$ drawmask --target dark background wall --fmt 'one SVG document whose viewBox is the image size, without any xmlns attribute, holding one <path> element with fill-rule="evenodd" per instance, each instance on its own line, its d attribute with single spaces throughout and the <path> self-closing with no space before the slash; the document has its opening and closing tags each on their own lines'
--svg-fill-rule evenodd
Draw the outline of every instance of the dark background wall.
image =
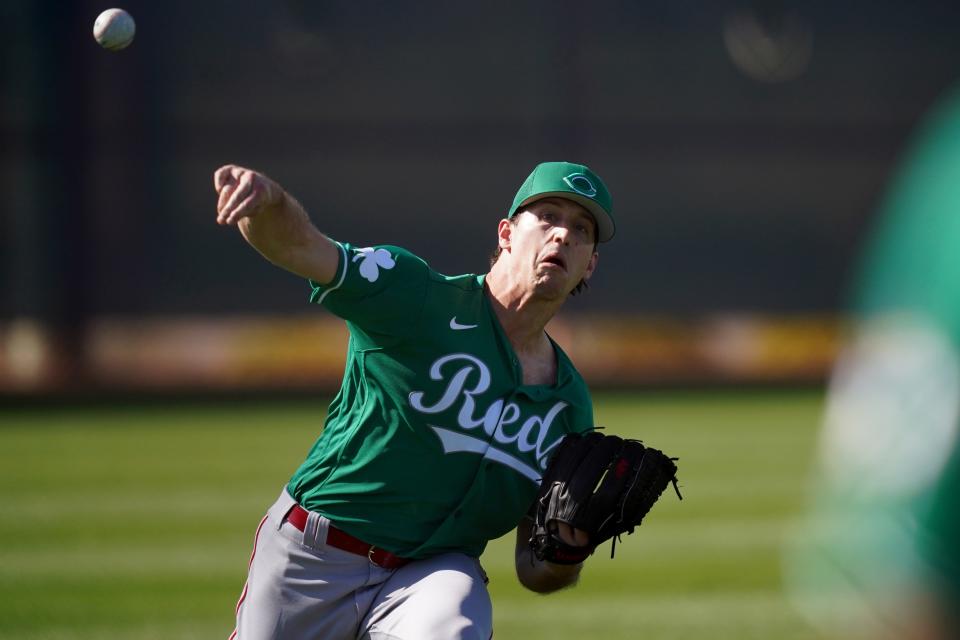
<svg viewBox="0 0 960 640">
<path fill-rule="evenodd" d="M 264 1 L 158 2 L 135 0 L 123 4 L 137 19 L 137 40 L 119 54 L 99 49 L 89 32 L 104 4 L 7 1 L 0 10 L 3 60 L 0 167 L 0 318 L 30 315 L 77 323 L 92 315 L 283 312 L 304 308 L 303 283 L 264 264 L 234 231 L 215 226 L 212 171 L 228 161 L 259 168 L 282 183 L 305 204 L 319 227 L 336 238 L 364 244 L 387 242 L 408 246 L 443 272 L 483 271 L 496 225 L 531 166 L 544 159 L 583 160 L 604 177 L 614 194 L 620 232 L 601 252 L 601 264 L 589 295 L 572 307 L 692 315 L 717 310 L 800 312 L 838 310 L 858 242 L 917 120 L 955 80 L 960 59 L 960 5 L 936 2 L 484 2 Z"/>
</svg>

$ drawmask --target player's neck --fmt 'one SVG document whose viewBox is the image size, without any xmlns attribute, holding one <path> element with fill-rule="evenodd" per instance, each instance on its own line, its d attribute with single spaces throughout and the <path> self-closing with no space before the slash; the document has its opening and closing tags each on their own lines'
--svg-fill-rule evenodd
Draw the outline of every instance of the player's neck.
<svg viewBox="0 0 960 640">
<path fill-rule="evenodd" d="M 552 300 L 540 297 L 511 278 L 505 269 L 497 269 L 496 265 L 485 278 L 486 290 L 495 314 L 516 352 L 534 352 L 542 349 L 546 341 L 545 327 L 563 304 L 563 299 Z"/>
</svg>

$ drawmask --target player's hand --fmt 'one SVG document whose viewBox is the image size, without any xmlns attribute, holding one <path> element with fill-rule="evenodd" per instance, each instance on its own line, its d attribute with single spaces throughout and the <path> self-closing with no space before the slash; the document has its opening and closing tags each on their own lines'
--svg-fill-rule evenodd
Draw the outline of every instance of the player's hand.
<svg viewBox="0 0 960 640">
<path fill-rule="evenodd" d="M 223 225 L 231 225 L 246 217 L 251 217 L 272 206 L 278 205 L 282 200 L 284 191 L 276 182 L 256 171 L 234 165 L 225 165 L 214 172 L 214 187 L 218 194 L 217 213 L 217 223 Z"/>
<path fill-rule="evenodd" d="M 564 543 L 574 546 L 582 547 L 589 545 L 589 533 L 572 527 L 568 524 L 563 522 L 556 522 L 557 534 Z"/>
</svg>

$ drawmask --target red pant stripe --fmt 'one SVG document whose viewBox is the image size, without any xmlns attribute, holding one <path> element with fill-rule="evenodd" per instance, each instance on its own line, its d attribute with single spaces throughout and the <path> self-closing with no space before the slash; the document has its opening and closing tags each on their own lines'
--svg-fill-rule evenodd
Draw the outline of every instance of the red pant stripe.
<svg viewBox="0 0 960 640">
<path fill-rule="evenodd" d="M 255 536 L 253 548 L 248 565 L 248 574 L 252 565 L 256 552 L 260 533 L 264 524 L 267 522 L 268 517 L 264 516 L 257 528 Z M 240 609 L 248 593 L 249 579 L 245 584 L 236 606 L 236 615 L 239 616 Z M 237 633 L 236 628 L 227 640 L 235 640 Z"/>
</svg>

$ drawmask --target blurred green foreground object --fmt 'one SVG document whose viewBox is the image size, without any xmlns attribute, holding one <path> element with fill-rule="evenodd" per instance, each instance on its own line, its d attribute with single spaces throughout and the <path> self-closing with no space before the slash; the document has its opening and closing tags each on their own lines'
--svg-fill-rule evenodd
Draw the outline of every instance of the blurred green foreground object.
<svg viewBox="0 0 960 640">
<path fill-rule="evenodd" d="M 866 248 L 851 305 L 857 324 L 832 376 L 807 528 L 797 532 L 793 553 L 788 554 L 788 585 L 810 621 L 835 638 L 952 640 L 960 636 L 960 384 L 960 91 L 956 90 L 942 100 L 920 127 L 884 202 Z"/>
</svg>

